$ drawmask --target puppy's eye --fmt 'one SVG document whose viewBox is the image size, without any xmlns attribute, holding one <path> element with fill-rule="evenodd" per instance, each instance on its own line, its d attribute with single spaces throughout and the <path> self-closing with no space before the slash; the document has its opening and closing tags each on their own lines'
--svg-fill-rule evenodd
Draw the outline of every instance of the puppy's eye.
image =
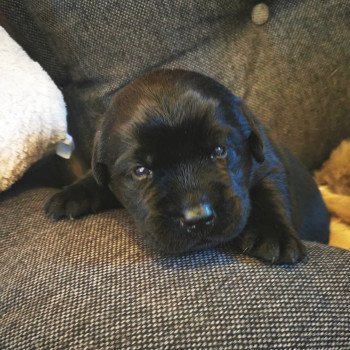
<svg viewBox="0 0 350 350">
<path fill-rule="evenodd" d="M 133 170 L 133 174 L 136 178 L 141 180 L 142 179 L 149 177 L 152 175 L 152 171 L 149 169 L 143 166 L 138 166 Z"/>
<path fill-rule="evenodd" d="M 211 155 L 211 159 L 215 159 L 220 158 L 222 159 L 226 157 L 227 155 L 227 149 L 223 146 L 220 145 L 216 146 L 212 154 Z"/>
</svg>

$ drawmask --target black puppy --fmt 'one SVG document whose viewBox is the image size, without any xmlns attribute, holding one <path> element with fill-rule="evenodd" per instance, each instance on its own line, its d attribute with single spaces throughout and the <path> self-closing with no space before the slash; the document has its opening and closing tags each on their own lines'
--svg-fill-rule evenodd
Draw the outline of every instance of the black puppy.
<svg viewBox="0 0 350 350">
<path fill-rule="evenodd" d="M 130 83 L 117 94 L 96 135 L 93 153 L 92 170 L 84 177 L 53 196 L 46 206 L 46 212 L 54 218 L 78 216 L 117 205 L 117 200 L 125 207 L 133 218 L 140 233 L 148 244 L 168 253 L 175 254 L 211 246 L 236 239 L 234 243 L 244 253 L 272 263 L 293 263 L 304 257 L 305 249 L 300 239 L 317 240 L 325 243 L 328 239 L 329 218 L 319 192 L 312 178 L 299 162 L 285 150 L 274 146 L 261 125 L 238 97 L 216 81 L 198 73 L 180 70 L 159 70 L 150 73 Z"/>
</svg>

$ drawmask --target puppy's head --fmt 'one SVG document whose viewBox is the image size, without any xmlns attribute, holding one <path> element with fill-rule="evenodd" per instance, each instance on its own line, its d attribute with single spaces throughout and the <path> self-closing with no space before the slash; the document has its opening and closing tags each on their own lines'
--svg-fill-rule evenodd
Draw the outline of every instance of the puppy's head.
<svg viewBox="0 0 350 350">
<path fill-rule="evenodd" d="M 197 73 L 175 70 L 163 70 L 151 73 L 131 83 L 117 94 L 100 130 L 96 136 L 93 159 L 93 171 L 97 181 L 102 185 L 107 185 L 117 198 L 127 209 L 134 219 L 139 231 L 148 244 L 169 253 L 179 253 L 214 245 L 234 238 L 240 233 L 246 224 L 250 209 L 249 196 L 249 186 L 252 179 L 253 164 L 263 161 L 262 143 L 252 117 L 244 115 L 238 99 L 222 86 L 213 80 Z"/>
</svg>

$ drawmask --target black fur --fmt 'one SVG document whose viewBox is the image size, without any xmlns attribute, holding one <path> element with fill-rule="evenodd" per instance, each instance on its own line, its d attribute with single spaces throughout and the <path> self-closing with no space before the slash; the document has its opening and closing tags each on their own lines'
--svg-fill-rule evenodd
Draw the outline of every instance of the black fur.
<svg viewBox="0 0 350 350">
<path fill-rule="evenodd" d="M 180 70 L 159 70 L 148 74 L 129 84 L 116 95 L 95 138 L 91 173 L 54 196 L 46 206 L 47 213 L 56 218 L 64 216 L 73 217 L 115 206 L 115 197 L 129 211 L 145 241 L 151 246 L 171 254 L 176 254 L 215 245 L 234 240 L 235 245 L 245 253 L 272 263 L 292 263 L 304 258 L 305 248 L 298 237 L 327 242 L 329 218 L 317 188 L 311 177 L 295 158 L 282 149 L 278 149 L 272 144 L 263 127 L 241 100 L 216 81 L 198 73 Z M 209 225 L 192 231 L 183 225 L 183 208 L 194 206 L 203 201 L 212 207 L 215 215 Z M 153 172 L 140 178 L 134 171 L 139 165 Z M 218 145 L 228 149 L 224 156 L 215 156 L 213 152 Z"/>
</svg>

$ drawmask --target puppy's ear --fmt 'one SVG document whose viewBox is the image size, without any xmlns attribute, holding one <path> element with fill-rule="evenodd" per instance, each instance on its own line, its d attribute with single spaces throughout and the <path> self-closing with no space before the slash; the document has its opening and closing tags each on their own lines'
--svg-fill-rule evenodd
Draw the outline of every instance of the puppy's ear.
<svg viewBox="0 0 350 350">
<path fill-rule="evenodd" d="M 103 148 L 101 138 L 102 131 L 98 130 L 95 135 L 93 151 L 92 158 L 92 172 L 95 179 L 98 184 L 98 185 L 103 186 L 108 186 L 107 185 L 109 181 L 109 176 L 108 169 L 106 164 L 104 164 L 103 155 Z"/>
<path fill-rule="evenodd" d="M 262 139 L 260 135 L 260 132 L 256 123 L 256 118 L 251 110 L 247 106 L 243 100 L 239 99 L 239 108 L 241 112 L 247 121 L 249 125 L 249 133 L 248 140 L 249 146 L 254 158 L 258 163 L 262 163 L 265 159 L 264 154 L 264 147 Z"/>
</svg>

